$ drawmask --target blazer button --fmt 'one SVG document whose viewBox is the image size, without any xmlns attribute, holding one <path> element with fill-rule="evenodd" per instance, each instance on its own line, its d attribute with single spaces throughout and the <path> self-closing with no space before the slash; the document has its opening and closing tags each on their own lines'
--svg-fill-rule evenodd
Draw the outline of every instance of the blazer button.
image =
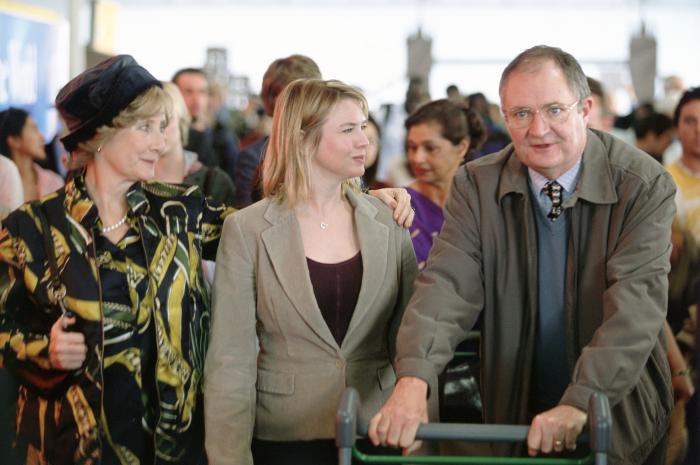
<svg viewBox="0 0 700 465">
<path fill-rule="evenodd" d="M 342 360 L 338 359 L 337 361 L 336 359 L 336 366 L 339 370 L 340 369 L 344 368 L 345 364 Z"/>
</svg>

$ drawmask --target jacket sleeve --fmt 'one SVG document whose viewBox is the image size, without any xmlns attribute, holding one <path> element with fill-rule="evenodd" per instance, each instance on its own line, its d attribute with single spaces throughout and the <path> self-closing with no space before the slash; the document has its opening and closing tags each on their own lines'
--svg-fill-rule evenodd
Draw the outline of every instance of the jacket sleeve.
<svg viewBox="0 0 700 465">
<path fill-rule="evenodd" d="M 69 376 L 71 372 L 51 369 L 48 354 L 50 328 L 60 314 L 47 305 L 43 306 L 38 302 L 46 300 L 46 286 L 41 284 L 43 276 L 38 273 L 47 268 L 43 262 L 44 253 L 36 248 L 43 248 L 43 242 L 39 238 L 41 234 L 28 210 L 23 209 L 14 212 L 6 222 L 7 227 L 0 234 L 0 364 L 10 370 L 21 382 L 40 394 L 46 396 Z M 17 234 L 19 224 L 23 225 L 22 234 Z M 40 264 L 35 259 L 42 259 Z"/>
<path fill-rule="evenodd" d="M 253 187 L 252 185 L 254 176 L 257 168 L 260 163 L 261 158 L 259 154 L 251 148 L 240 150 L 234 171 L 233 179 L 236 189 L 234 204 L 237 208 L 243 208 L 253 203 L 252 194 Z"/>
<path fill-rule="evenodd" d="M 202 258 L 205 260 L 214 260 L 217 256 L 217 252 L 222 232 L 223 225 L 225 218 L 235 211 L 234 207 L 227 206 L 216 202 L 207 198 L 202 195 L 203 203 L 203 210 L 201 222 Z"/>
<path fill-rule="evenodd" d="M 618 208 L 624 211 L 625 217 L 619 230 L 609 231 L 616 236 L 615 246 L 609 251 L 606 266 L 606 279 L 608 284 L 603 296 L 602 323 L 595 332 L 591 341 L 582 351 L 575 365 L 571 384 L 566 390 L 560 402 L 586 410 L 589 398 L 596 391 L 606 393 L 613 407 L 638 384 L 652 351 L 658 342 L 666 314 L 669 262 L 671 247 L 671 225 L 675 210 L 674 198 L 675 186 L 667 172 L 659 175 L 638 192 L 620 192 L 621 196 L 628 195 L 629 201 L 620 200 Z"/>
<path fill-rule="evenodd" d="M 213 311 L 210 344 L 205 366 L 204 382 L 206 449 L 209 463 L 213 465 L 226 464 L 252 464 L 251 443 L 255 420 L 257 367 L 255 262 L 239 221 L 239 214 L 233 214 L 225 221 L 222 239 L 218 254 L 213 290 Z"/>
<path fill-rule="evenodd" d="M 389 352 L 391 360 L 395 360 L 396 354 L 396 344 L 398 331 L 404 314 L 405 309 L 412 294 L 414 286 L 414 282 L 418 274 L 417 262 L 411 239 L 408 230 L 396 226 L 396 238 L 398 243 L 400 262 L 399 278 L 400 280 L 398 288 L 396 304 L 388 335 L 389 347 Z"/>
<path fill-rule="evenodd" d="M 478 226 L 479 220 L 478 203 L 469 201 L 477 196 L 466 170 L 459 171 L 453 182 L 451 193 L 444 210 L 445 220 L 442 231 L 435 239 L 425 268 L 417 278 L 414 293 L 408 305 L 399 331 L 397 345 L 397 377 L 414 376 L 427 381 L 441 372 L 452 357 L 456 347 L 474 325 L 483 307 L 483 280 L 480 239 Z"/>
</svg>

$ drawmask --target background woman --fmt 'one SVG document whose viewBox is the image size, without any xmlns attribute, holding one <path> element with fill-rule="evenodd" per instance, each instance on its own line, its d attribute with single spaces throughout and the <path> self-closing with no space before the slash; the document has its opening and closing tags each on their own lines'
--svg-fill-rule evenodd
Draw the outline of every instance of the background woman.
<svg viewBox="0 0 700 465">
<path fill-rule="evenodd" d="M 198 464 L 204 462 L 203 445 L 202 376 L 209 320 L 209 299 L 202 282 L 201 258 L 214 258 L 223 219 L 232 210 L 210 207 L 196 188 L 145 182 L 153 178 L 156 162 L 163 152 L 170 105 L 158 81 L 126 54 L 104 61 L 73 79 L 57 94 L 56 105 L 71 131 L 62 140 L 72 157 L 76 174 L 62 190 L 38 203 L 26 204 L 7 218 L 0 239 L 0 361 L 20 379 L 17 446 L 29 464 L 152 463 Z M 53 276 L 43 238 L 48 232 L 39 220 L 42 212 L 47 218 L 64 298 L 48 284 Z"/>
<path fill-rule="evenodd" d="M 165 131 L 166 141 L 166 147 L 156 166 L 156 174 L 155 179 L 159 181 L 179 184 L 198 185 L 205 196 L 217 203 L 228 205 L 233 205 L 235 189 L 230 177 L 220 167 L 208 167 L 200 162 L 196 153 L 183 149 L 187 145 L 190 129 L 191 117 L 181 93 L 177 86 L 170 82 L 162 82 L 163 89 L 172 101 L 173 109 L 172 117 Z"/>
<path fill-rule="evenodd" d="M 411 197 L 416 216 L 410 230 L 419 269 L 423 269 L 435 236 L 440 230 L 444 221 L 442 210 L 448 197 L 452 180 L 459 166 L 463 163 L 468 153 L 479 148 L 486 136 L 484 125 L 477 114 L 447 99 L 443 99 L 430 102 L 421 106 L 406 119 L 405 126 L 407 133 L 406 147 L 409 165 L 416 180 L 407 187 Z"/>
<path fill-rule="evenodd" d="M 338 460 L 333 438 L 335 411 L 344 387 L 353 386 L 359 390 L 366 414 L 376 410 L 394 387 L 395 375 L 392 365 L 396 332 L 417 271 L 409 234 L 393 222 L 391 211 L 377 200 L 361 193 L 359 186 L 369 143 L 364 131 L 367 123 L 367 101 L 358 91 L 339 82 L 304 79 L 289 84 L 278 98 L 263 171 L 265 199 L 236 213 L 225 223 L 215 276 L 212 336 L 205 372 L 207 455 L 211 464 L 332 464 Z"/>
<path fill-rule="evenodd" d="M 380 160 L 381 146 L 381 128 L 371 114 L 368 117 L 367 125 L 365 131 L 369 144 L 367 151 L 367 156 L 365 162 L 365 172 L 362 178 L 363 187 L 370 189 L 378 189 L 388 187 L 386 183 L 377 179 L 377 174 Z"/>
<path fill-rule="evenodd" d="M 454 175 L 470 154 L 479 149 L 486 137 L 486 131 L 481 119 L 476 113 L 459 103 L 444 99 L 429 102 L 417 108 L 405 121 L 407 156 L 410 170 L 416 179 L 407 188 L 411 196 L 416 215 L 411 228 L 412 240 L 420 271 L 424 268 L 434 238 L 439 232 L 444 221 L 443 208 L 448 197 Z M 439 388 L 433 392 L 439 392 L 441 420 L 463 422 L 481 422 L 481 399 L 478 387 L 479 364 L 477 359 L 464 359 L 456 359 L 450 363 L 440 377 Z M 480 455 L 483 450 L 479 444 L 471 444 L 466 448 L 459 446 L 455 447 L 454 442 L 441 442 L 439 446 L 442 455 Z M 467 341 L 460 346 L 462 350 L 472 352 L 478 350 L 478 341 Z"/>
<path fill-rule="evenodd" d="M 58 174 L 40 167 L 36 162 L 46 159 L 44 140 L 34 119 L 24 110 L 11 107 L 0 114 L 0 152 L 12 160 L 18 168 L 22 181 L 24 196 L 24 201 L 33 201 L 63 186 L 64 181 Z"/>
<path fill-rule="evenodd" d="M 6 157 L 0 156 L 0 222 L 12 211 L 18 207 L 23 203 L 23 192 L 22 181 L 17 168 L 13 161 Z"/>
</svg>

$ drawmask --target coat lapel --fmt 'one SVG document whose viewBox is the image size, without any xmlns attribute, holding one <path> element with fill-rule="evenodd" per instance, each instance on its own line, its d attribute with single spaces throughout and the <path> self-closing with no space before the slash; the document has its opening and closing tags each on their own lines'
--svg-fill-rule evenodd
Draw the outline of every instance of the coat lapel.
<svg viewBox="0 0 700 465">
<path fill-rule="evenodd" d="M 313 291 L 303 248 L 303 244 L 298 223 L 293 211 L 285 206 L 271 200 L 264 216 L 273 226 L 262 232 L 261 236 L 278 281 L 300 316 L 314 333 L 337 351 L 338 346 L 320 311 Z"/>
<path fill-rule="evenodd" d="M 353 334 L 362 323 L 366 314 L 370 309 L 384 283 L 387 266 L 389 241 L 389 228 L 375 219 L 377 212 L 377 208 L 359 194 L 348 191 L 347 196 L 353 206 L 356 225 L 360 243 L 363 266 L 362 283 L 356 306 L 342 345 L 346 347 Z"/>
</svg>

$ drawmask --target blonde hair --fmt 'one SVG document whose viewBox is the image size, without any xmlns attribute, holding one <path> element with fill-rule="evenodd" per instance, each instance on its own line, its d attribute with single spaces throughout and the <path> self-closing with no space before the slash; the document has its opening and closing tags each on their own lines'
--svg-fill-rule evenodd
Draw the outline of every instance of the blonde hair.
<svg viewBox="0 0 700 465">
<path fill-rule="evenodd" d="M 167 126 L 173 111 L 173 105 L 172 101 L 163 89 L 157 86 L 152 86 L 140 94 L 108 124 L 98 128 L 95 135 L 89 140 L 79 143 L 76 149 L 71 154 L 69 169 L 75 169 L 83 167 L 89 160 L 93 159 L 96 152 L 120 130 L 128 127 L 140 120 L 151 118 L 164 112 Z"/>
<path fill-rule="evenodd" d="M 322 129 L 332 109 L 343 99 L 350 99 L 358 102 L 366 118 L 368 114 L 368 103 L 360 91 L 337 80 L 299 79 L 287 85 L 278 98 L 275 106 L 271 132 L 264 158 L 262 169 L 262 181 L 264 196 L 287 202 L 290 207 L 309 198 L 311 187 L 311 161 L 321 141 Z M 360 191 L 360 178 L 351 178 L 342 183 L 343 192 L 349 188 L 355 191 Z"/>
<path fill-rule="evenodd" d="M 191 123 L 191 115 L 190 115 L 185 102 L 179 89 L 174 83 L 166 81 L 162 81 L 163 89 L 170 99 L 171 99 L 173 107 L 172 116 L 178 118 L 178 123 L 181 141 L 183 147 L 187 146 L 189 135 L 189 130 Z"/>
</svg>

